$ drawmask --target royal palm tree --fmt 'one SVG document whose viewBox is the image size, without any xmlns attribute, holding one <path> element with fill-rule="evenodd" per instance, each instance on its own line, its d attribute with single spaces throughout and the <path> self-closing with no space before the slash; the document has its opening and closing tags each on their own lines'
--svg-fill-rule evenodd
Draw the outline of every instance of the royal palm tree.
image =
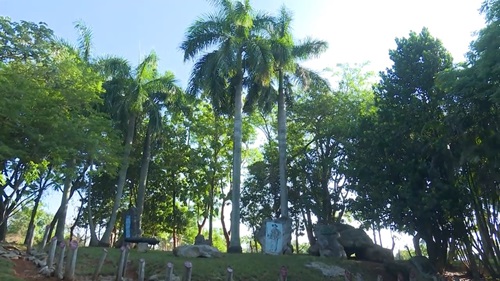
<svg viewBox="0 0 500 281">
<path fill-rule="evenodd" d="M 169 102 L 173 102 L 176 97 L 182 94 L 182 90 L 176 84 L 177 82 L 173 73 L 167 71 L 163 76 L 153 75 L 153 79 L 148 83 L 147 98 L 143 105 L 146 116 L 147 122 L 145 135 L 143 143 L 143 149 L 139 179 L 136 204 L 137 208 L 137 216 L 139 221 L 138 225 L 139 229 L 142 229 L 142 217 L 144 206 L 144 201 L 150 162 L 151 162 L 151 157 L 152 141 L 160 130 L 161 124 L 162 113 L 167 107 Z M 156 72 L 156 65 L 150 70 Z"/>
<path fill-rule="evenodd" d="M 196 60 L 189 82 L 188 92 L 192 94 L 204 93 L 210 98 L 215 110 L 220 113 L 228 108 L 234 108 L 234 127 L 232 188 L 231 237 L 228 252 L 242 253 L 239 230 L 240 220 L 240 212 L 239 208 L 240 200 L 241 154 L 242 130 L 242 91 L 247 90 L 247 100 L 252 100 L 248 95 L 257 94 L 260 88 L 265 87 L 269 84 L 272 71 L 272 59 L 267 42 L 260 36 L 264 26 L 271 19 L 263 14 L 258 14 L 253 12 L 248 0 L 234 2 L 229 0 L 212 0 L 217 9 L 216 12 L 194 22 L 188 29 L 186 37 L 180 48 L 184 51 L 184 60 Z"/>
<path fill-rule="evenodd" d="M 162 91 L 170 91 L 173 87 L 173 81 L 169 75 L 158 77 L 157 68 L 158 59 L 155 53 L 152 52 L 142 60 L 142 61 L 133 71 L 127 61 L 123 59 L 114 57 L 103 59 L 100 64 L 104 75 L 108 76 L 108 80 L 105 84 L 106 94 L 105 101 L 110 112 L 117 121 L 122 123 L 122 128 L 125 134 L 123 150 L 121 159 L 116 188 L 115 198 L 110 218 L 107 224 L 106 229 L 101 239 L 101 245 L 109 245 L 110 237 L 116 222 L 118 210 L 120 206 L 127 175 L 132 147 L 137 124 L 140 116 L 145 113 L 145 106 L 149 98 Z"/>
<path fill-rule="evenodd" d="M 317 56 L 327 49 L 327 44 L 325 41 L 315 40 L 308 38 L 302 42 L 296 44 L 293 40 L 291 29 L 292 15 L 284 6 L 280 10 L 278 16 L 274 18 L 272 25 L 269 26 L 269 40 L 274 60 L 274 71 L 275 69 L 278 85 L 278 136 L 279 158 L 280 207 L 280 211 L 281 217 L 288 217 L 288 192 L 286 170 L 286 102 L 286 98 L 292 94 L 292 88 L 293 84 L 297 84 L 303 88 L 307 88 L 312 83 L 328 88 L 328 83 L 316 73 L 299 65 L 298 61 Z"/>
</svg>

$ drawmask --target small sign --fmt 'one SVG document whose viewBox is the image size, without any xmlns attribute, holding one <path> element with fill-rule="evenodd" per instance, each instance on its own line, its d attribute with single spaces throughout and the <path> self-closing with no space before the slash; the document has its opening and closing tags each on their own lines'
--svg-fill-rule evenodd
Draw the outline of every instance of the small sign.
<svg viewBox="0 0 500 281">
<path fill-rule="evenodd" d="M 124 238 L 130 238 L 138 236 L 138 222 L 136 208 L 132 207 L 125 212 L 124 217 Z"/>
<path fill-rule="evenodd" d="M 265 253 L 270 254 L 277 255 L 281 254 L 283 246 L 283 225 L 280 223 L 271 222 L 267 222 L 266 225 L 266 231 L 265 250 L 264 248 Z"/>
</svg>

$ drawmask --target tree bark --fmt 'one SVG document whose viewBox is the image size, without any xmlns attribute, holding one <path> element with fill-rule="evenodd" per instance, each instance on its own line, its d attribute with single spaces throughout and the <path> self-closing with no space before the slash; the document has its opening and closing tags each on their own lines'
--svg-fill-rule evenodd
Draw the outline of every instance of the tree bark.
<svg viewBox="0 0 500 281">
<path fill-rule="evenodd" d="M 58 242 L 64 241 L 64 236 L 65 226 L 67 214 L 68 204 L 72 187 L 72 169 L 74 166 L 74 159 L 69 166 L 68 171 L 64 180 L 64 186 L 61 198 L 60 210 L 59 215 L 58 221 L 56 229 L 56 235 Z"/>
<path fill-rule="evenodd" d="M 136 203 L 137 209 L 138 225 L 139 229 L 142 230 L 142 218 L 144 207 L 144 201 L 147 183 L 148 174 L 149 170 L 149 166 L 151 159 L 151 153 L 152 131 L 152 123 L 151 118 L 148 122 L 148 126 L 143 146 L 143 153 L 141 161 L 141 165 L 137 195 L 137 199 Z M 142 237 L 142 231 L 140 233 Z"/>
<path fill-rule="evenodd" d="M 289 218 L 288 207 L 288 192 L 286 172 L 286 146 L 286 113 L 285 94 L 283 84 L 284 83 L 283 70 L 279 68 L 278 72 L 279 86 L 278 93 L 278 136 L 279 158 L 279 173 L 280 195 L 280 211 L 281 217 L 285 218 Z"/>
<path fill-rule="evenodd" d="M 41 186 L 34 201 L 34 205 L 31 213 L 30 220 L 24 242 L 24 245 L 31 245 L 33 241 L 34 236 L 35 224 L 35 220 L 39 205 L 41 199 L 43 194 L 44 189 Z"/>
<path fill-rule="evenodd" d="M 240 233 L 239 229 L 240 225 L 240 191 L 241 169 L 242 123 L 242 101 L 243 79 L 242 69 L 237 76 L 239 80 L 235 93 L 234 123 L 233 160 L 233 166 L 232 199 L 232 204 L 230 234 L 230 244 L 227 250 L 228 253 L 242 253 L 242 249 L 240 239 Z"/>
<path fill-rule="evenodd" d="M 419 234 L 417 233 L 412 239 L 415 252 L 415 255 L 418 256 L 422 256 L 422 252 L 420 246 L 420 238 L 421 238 Z"/>
<path fill-rule="evenodd" d="M 117 212 L 120 207 L 124 188 L 127 176 L 127 171 L 129 166 L 130 160 L 129 159 L 132 147 L 134 137 L 136 121 L 136 117 L 133 113 L 129 118 L 128 122 L 127 133 L 124 146 L 124 149 L 121 162 L 116 191 L 112 212 L 104 233 L 99 244 L 102 246 L 109 247 L 110 245 L 111 232 L 114 229 L 117 218 Z"/>
</svg>

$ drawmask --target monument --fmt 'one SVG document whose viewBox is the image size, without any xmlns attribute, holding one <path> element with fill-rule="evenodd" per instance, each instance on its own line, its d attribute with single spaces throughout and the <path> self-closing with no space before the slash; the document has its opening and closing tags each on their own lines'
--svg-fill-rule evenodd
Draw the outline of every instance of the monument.
<svg viewBox="0 0 500 281">
<path fill-rule="evenodd" d="M 277 222 L 270 221 L 266 223 L 266 234 L 265 247 L 264 252 L 268 254 L 278 255 L 282 253 L 283 243 L 283 226 L 282 224 Z"/>
</svg>

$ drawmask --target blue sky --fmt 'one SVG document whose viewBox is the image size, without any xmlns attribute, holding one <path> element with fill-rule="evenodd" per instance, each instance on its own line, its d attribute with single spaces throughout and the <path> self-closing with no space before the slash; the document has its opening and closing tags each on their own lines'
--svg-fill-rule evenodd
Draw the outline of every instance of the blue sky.
<svg viewBox="0 0 500 281">
<path fill-rule="evenodd" d="M 319 58 L 305 62 L 306 66 L 318 71 L 334 66 L 339 63 L 359 63 L 370 62 L 369 69 L 375 71 L 381 71 L 392 65 L 388 55 L 389 49 L 395 48 L 394 38 L 407 36 L 411 30 L 418 32 L 424 27 L 428 27 L 432 35 L 440 39 L 453 56 L 456 62 L 462 61 L 475 32 L 484 27 L 484 21 L 478 10 L 483 0 L 299 0 L 251 0 L 254 9 L 274 14 L 284 4 L 293 12 L 294 18 L 293 27 L 295 39 L 310 37 L 327 41 L 330 49 Z M 76 44 L 77 36 L 73 23 L 78 20 L 82 20 L 93 30 L 94 56 L 113 55 L 125 58 L 135 65 L 139 62 L 140 58 L 154 49 L 160 58 L 160 70 L 172 70 L 182 86 L 186 86 L 192 63 L 183 63 L 183 55 L 179 48 L 188 26 L 198 18 L 214 10 L 207 0 L 162 1 L 158 0 L 99 0 L 0 0 L 0 15 L 7 16 L 16 21 L 22 20 L 47 23 L 57 36 Z M 51 213 L 56 213 L 60 196 L 53 194 L 45 199 Z M 74 204 L 69 211 L 68 220 L 74 220 Z"/>
<path fill-rule="evenodd" d="M 274 13 L 284 4 L 294 13 L 293 29 L 296 39 L 311 37 L 328 41 L 330 48 L 321 58 L 304 63 L 309 67 L 319 71 L 327 67 L 333 67 L 338 63 L 357 63 L 370 62 L 371 70 L 380 71 L 390 66 L 388 50 L 395 47 L 394 38 L 407 36 L 410 30 L 420 31 L 424 25 L 429 28 L 432 35 L 442 40 L 457 62 L 461 61 L 472 38 L 472 33 L 480 29 L 484 24 L 483 18 L 478 13 L 482 0 L 310 0 L 251 0 L 254 9 Z M 170 1 L 136 0 L 87 0 L 83 1 L 65 0 L 0 0 L 0 15 L 10 16 L 13 20 L 44 21 L 55 31 L 56 35 L 76 44 L 76 32 L 72 24 L 77 20 L 83 20 L 93 31 L 94 55 L 112 54 L 126 58 L 135 66 L 141 57 L 153 50 L 160 56 L 160 70 L 170 70 L 175 73 L 182 86 L 186 85 L 192 63 L 183 63 L 183 57 L 179 47 L 188 26 L 199 17 L 214 10 L 209 1 L 203 0 Z"/>
</svg>

